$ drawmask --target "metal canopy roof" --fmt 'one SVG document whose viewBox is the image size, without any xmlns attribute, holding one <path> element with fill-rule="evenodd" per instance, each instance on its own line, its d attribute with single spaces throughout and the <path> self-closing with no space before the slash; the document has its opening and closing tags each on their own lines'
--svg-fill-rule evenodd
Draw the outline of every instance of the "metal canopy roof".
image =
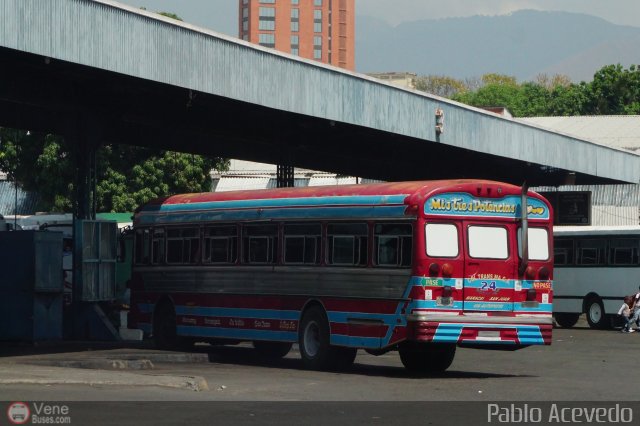
<svg viewBox="0 0 640 426">
<path fill-rule="evenodd" d="M 85 142 L 135 144 L 272 163 L 287 163 L 302 167 L 386 180 L 474 177 L 543 185 L 561 184 L 570 172 L 576 173 L 575 183 L 640 182 L 639 156 L 505 118 L 498 115 L 419 92 L 403 89 L 357 74 L 278 52 L 107 0 L 1 0 L 0 11 L 0 63 L 0 125 L 59 132 Z M 436 112 L 440 108 L 444 113 L 444 133 L 436 134 Z"/>
</svg>

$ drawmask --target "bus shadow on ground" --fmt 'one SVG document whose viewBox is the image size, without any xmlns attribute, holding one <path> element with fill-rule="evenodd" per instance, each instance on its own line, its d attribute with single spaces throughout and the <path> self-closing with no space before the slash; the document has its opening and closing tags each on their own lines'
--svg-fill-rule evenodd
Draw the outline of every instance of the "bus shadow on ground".
<svg viewBox="0 0 640 426">
<path fill-rule="evenodd" d="M 505 374 L 452 370 L 436 374 L 418 374 L 407 370 L 402 366 L 370 364 L 359 362 L 359 360 L 374 359 L 365 355 L 361 350 L 354 364 L 347 369 L 329 370 L 329 372 L 347 375 L 358 375 L 376 377 L 415 379 L 425 378 L 462 379 L 528 378 L 536 376 L 515 374 Z M 308 371 L 304 367 L 301 360 L 297 357 L 297 351 L 293 350 L 286 358 L 278 359 L 266 359 L 259 356 L 253 348 L 228 346 L 218 346 L 208 349 L 209 363 L 228 364 L 269 368 Z"/>
</svg>

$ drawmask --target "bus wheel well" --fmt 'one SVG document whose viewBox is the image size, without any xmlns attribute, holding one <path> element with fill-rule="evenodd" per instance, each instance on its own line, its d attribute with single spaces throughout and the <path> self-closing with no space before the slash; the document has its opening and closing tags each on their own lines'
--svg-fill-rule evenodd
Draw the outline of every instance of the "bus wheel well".
<svg viewBox="0 0 640 426">
<path fill-rule="evenodd" d="M 299 321 L 302 321 L 302 319 L 307 311 L 313 307 L 317 307 L 324 311 L 326 317 L 327 316 L 328 317 L 326 313 L 326 310 L 324 306 L 319 300 L 315 299 L 310 299 L 312 300 L 307 301 L 302 310 L 301 309 L 300 317 Z"/>
<path fill-rule="evenodd" d="M 591 292 L 586 295 L 583 300 L 582 307 L 582 313 L 586 313 L 589 303 L 594 300 L 600 299 L 600 297 L 597 293 Z"/>
<path fill-rule="evenodd" d="M 165 308 L 167 307 L 175 310 L 175 306 L 173 301 L 168 295 L 164 295 L 160 297 L 156 303 L 154 308 L 154 312 L 159 310 L 161 308 Z"/>
</svg>

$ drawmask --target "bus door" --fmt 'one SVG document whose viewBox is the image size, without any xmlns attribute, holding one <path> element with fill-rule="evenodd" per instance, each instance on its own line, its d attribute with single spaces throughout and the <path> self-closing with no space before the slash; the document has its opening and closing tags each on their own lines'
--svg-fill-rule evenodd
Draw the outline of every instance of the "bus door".
<svg viewBox="0 0 640 426">
<path fill-rule="evenodd" d="M 517 268 L 517 253 L 513 253 L 510 249 L 510 228 L 505 224 L 490 224 L 482 222 L 465 221 L 463 226 L 465 237 L 465 264 L 463 290 L 463 311 L 499 312 L 504 311 L 513 311 L 515 279 Z"/>
</svg>

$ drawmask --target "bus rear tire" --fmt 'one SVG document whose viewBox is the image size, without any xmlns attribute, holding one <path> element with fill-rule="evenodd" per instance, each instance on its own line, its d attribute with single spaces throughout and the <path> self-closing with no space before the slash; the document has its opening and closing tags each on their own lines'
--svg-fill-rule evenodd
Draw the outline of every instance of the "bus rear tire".
<svg viewBox="0 0 640 426">
<path fill-rule="evenodd" d="M 330 341 L 330 330 L 328 320 L 322 308 L 318 306 L 311 306 L 304 314 L 300 323 L 298 336 L 300 353 L 303 364 L 305 368 L 313 370 L 323 370 L 329 368 L 331 360 Z"/>
<path fill-rule="evenodd" d="M 565 328 L 570 328 L 574 326 L 579 321 L 580 314 L 572 313 L 555 313 L 554 316 L 556 322 L 560 327 Z"/>
<path fill-rule="evenodd" d="M 444 372 L 452 363 L 455 355 L 456 345 L 452 344 L 439 344 L 415 342 L 406 341 L 399 345 L 399 352 L 402 363 L 407 370 L 416 373 L 420 373 L 435 374 Z"/>
<path fill-rule="evenodd" d="M 292 347 L 292 343 L 286 342 L 276 342 L 258 341 L 254 341 L 253 344 L 254 348 L 259 355 L 260 356 L 267 359 L 279 359 L 285 357 L 290 351 Z"/>
<path fill-rule="evenodd" d="M 606 327 L 607 318 L 606 317 L 603 304 L 599 297 L 593 297 L 588 299 L 586 303 L 586 313 L 587 321 L 590 327 L 594 329 L 602 329 Z"/>
</svg>

